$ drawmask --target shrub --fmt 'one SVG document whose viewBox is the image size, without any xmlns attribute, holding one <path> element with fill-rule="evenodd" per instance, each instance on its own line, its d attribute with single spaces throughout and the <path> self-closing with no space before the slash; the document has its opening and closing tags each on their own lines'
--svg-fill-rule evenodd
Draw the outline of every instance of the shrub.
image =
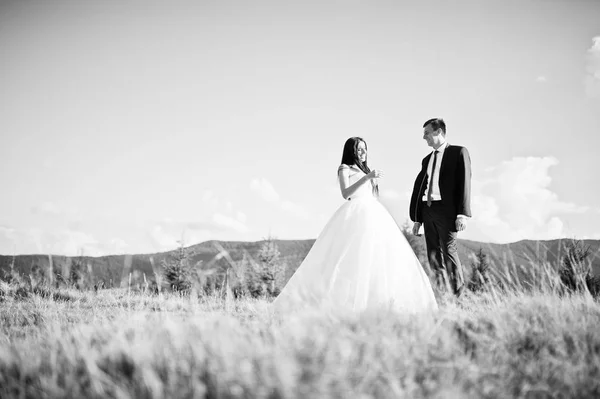
<svg viewBox="0 0 600 399">
<path fill-rule="evenodd" d="M 190 258 L 192 255 L 189 250 L 183 246 L 183 243 L 169 258 L 162 260 L 163 275 L 168 285 L 171 290 L 184 293 L 189 291 L 192 285 L 192 268 L 190 262 Z"/>
<path fill-rule="evenodd" d="M 79 257 L 79 259 L 75 259 L 71 262 L 69 270 L 68 281 L 68 286 L 78 289 L 84 289 L 84 261 L 83 257 Z"/>
<path fill-rule="evenodd" d="M 472 291 L 475 292 L 483 290 L 490 282 L 489 269 L 490 265 L 487 256 L 484 252 L 481 247 L 475 257 L 475 260 L 471 262 L 471 276 L 467 284 L 467 288 Z"/>
<path fill-rule="evenodd" d="M 592 274 L 592 268 L 591 263 L 588 259 L 590 252 L 589 246 L 585 247 L 583 241 L 579 240 L 571 240 L 566 245 L 566 252 L 562 259 L 559 275 L 564 288 L 568 292 L 579 292 L 587 290 L 595 297 L 600 296 L 600 279 Z"/>
<path fill-rule="evenodd" d="M 244 279 L 246 283 L 246 290 L 248 294 L 253 297 L 271 296 L 275 296 L 279 294 L 280 290 L 276 285 L 284 275 L 285 266 L 278 256 L 281 256 L 274 238 L 266 238 L 262 244 L 257 255 L 259 262 L 251 262 L 249 266 L 245 271 Z"/>
</svg>

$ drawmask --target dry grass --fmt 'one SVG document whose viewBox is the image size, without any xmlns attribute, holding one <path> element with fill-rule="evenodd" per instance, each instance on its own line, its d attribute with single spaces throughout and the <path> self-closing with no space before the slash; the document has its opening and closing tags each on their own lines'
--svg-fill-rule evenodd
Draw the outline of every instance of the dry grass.
<svg viewBox="0 0 600 399">
<path fill-rule="evenodd" d="M 175 295 L 149 296 L 106 289 L 95 294 L 64 290 L 43 296 L 32 294 L 18 295 L 14 287 L 3 284 L 0 288 L 0 398 L 106 398 L 423 398 L 600 398 L 600 305 L 587 294 L 559 295 L 555 289 L 488 290 L 476 295 L 468 295 L 458 303 L 441 297 L 441 310 L 432 317 L 407 317 L 384 309 L 356 314 L 343 314 L 314 310 L 282 318 L 272 314 L 268 301 L 255 300 L 227 301 L 214 297 L 193 300 Z"/>
</svg>

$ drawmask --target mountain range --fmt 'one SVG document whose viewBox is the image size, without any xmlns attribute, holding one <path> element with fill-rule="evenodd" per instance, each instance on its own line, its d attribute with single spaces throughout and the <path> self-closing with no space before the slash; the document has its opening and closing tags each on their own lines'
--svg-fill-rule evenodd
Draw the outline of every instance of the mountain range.
<svg viewBox="0 0 600 399">
<path fill-rule="evenodd" d="M 162 263 L 175 256 L 179 249 L 175 249 L 171 251 L 151 254 L 112 255 L 97 257 L 72 257 L 56 255 L 22 255 L 12 256 L 0 255 L 0 278 L 10 273 L 11 268 L 22 275 L 28 276 L 49 270 L 50 264 L 55 273 L 68 274 L 71 266 L 75 263 L 81 265 L 94 284 L 103 281 L 106 286 L 127 286 L 131 280 L 133 284 L 140 284 L 145 279 L 150 282 L 156 281 L 156 274 L 162 271 Z M 566 252 L 566 245 L 573 240 L 561 239 L 542 241 L 524 240 L 508 244 L 497 244 L 458 239 L 459 255 L 467 273 L 478 252 L 482 250 L 493 269 L 500 271 L 507 267 L 525 271 L 543 264 L 548 264 L 555 268 L 559 267 L 561 260 Z M 208 241 L 184 248 L 190 255 L 191 264 L 207 273 L 222 274 L 232 265 L 238 265 L 242 262 L 255 262 L 264 241 L 249 242 L 229 241 Z M 314 238 L 303 240 L 273 240 L 279 252 L 279 262 L 285 266 L 285 275 L 282 280 L 284 284 L 298 267 L 314 243 Z M 591 251 L 588 259 L 595 275 L 600 275 L 600 240 L 582 240 L 583 246 Z M 406 236 L 418 257 L 426 265 L 424 239 L 411 236 Z"/>
</svg>

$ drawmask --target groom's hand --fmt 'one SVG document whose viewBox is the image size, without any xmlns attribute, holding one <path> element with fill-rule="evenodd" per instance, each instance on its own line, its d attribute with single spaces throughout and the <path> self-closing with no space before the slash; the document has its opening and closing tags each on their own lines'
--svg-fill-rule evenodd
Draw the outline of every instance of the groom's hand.
<svg viewBox="0 0 600 399">
<path fill-rule="evenodd" d="M 465 217 L 459 217 L 461 216 L 457 217 L 455 224 L 457 232 L 463 231 L 466 229 L 467 225 L 467 218 Z"/>
<path fill-rule="evenodd" d="M 413 226 L 412 233 L 416 236 L 420 236 L 419 232 L 421 225 L 421 223 L 417 222 L 415 222 Z"/>
</svg>

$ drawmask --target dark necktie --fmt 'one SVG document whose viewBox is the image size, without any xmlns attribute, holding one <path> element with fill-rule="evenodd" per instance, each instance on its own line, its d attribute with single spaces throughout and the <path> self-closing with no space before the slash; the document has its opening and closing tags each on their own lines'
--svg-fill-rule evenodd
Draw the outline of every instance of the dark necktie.
<svg viewBox="0 0 600 399">
<path fill-rule="evenodd" d="M 437 158 L 439 151 L 436 150 L 434 153 L 434 158 L 432 168 L 430 184 L 429 183 L 427 198 L 427 205 L 431 207 L 432 199 L 433 201 L 432 194 L 434 181 L 434 177 L 436 168 Z"/>
</svg>

